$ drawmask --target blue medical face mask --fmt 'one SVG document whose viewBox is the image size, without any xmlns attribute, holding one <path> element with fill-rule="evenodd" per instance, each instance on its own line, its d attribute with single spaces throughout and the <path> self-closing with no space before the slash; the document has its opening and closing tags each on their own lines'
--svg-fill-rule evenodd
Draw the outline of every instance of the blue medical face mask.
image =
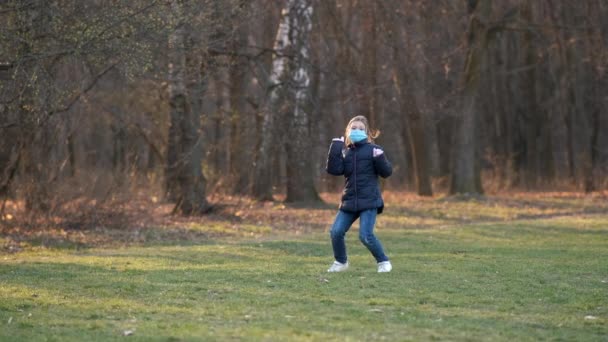
<svg viewBox="0 0 608 342">
<path fill-rule="evenodd" d="M 349 139 L 354 143 L 356 143 L 364 140 L 367 139 L 367 135 L 366 135 L 365 131 L 356 129 L 351 129 L 349 135 Z"/>
</svg>

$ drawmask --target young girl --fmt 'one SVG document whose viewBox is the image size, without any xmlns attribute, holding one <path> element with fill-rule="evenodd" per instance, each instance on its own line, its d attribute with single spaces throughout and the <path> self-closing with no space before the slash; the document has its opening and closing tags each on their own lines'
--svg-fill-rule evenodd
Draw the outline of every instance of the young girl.
<svg viewBox="0 0 608 342">
<path fill-rule="evenodd" d="M 363 116 L 356 116 L 350 120 L 345 130 L 346 142 L 343 138 L 334 138 L 330 146 L 327 163 L 327 173 L 338 176 L 343 174 L 346 178 L 339 211 L 330 232 L 335 260 L 327 272 L 338 272 L 345 271 L 349 266 L 344 238 L 346 233 L 358 217 L 360 221 L 359 239 L 372 254 L 378 263 L 378 272 L 390 272 L 393 268 L 388 258 L 384 253 L 381 243 L 375 236 L 373 232 L 377 214 L 383 212 L 384 204 L 381 195 L 378 182 L 378 175 L 385 178 L 391 175 L 392 167 L 381 147 L 372 143 L 372 139 L 377 137 L 378 133 L 370 131 L 367 119 Z"/>
</svg>

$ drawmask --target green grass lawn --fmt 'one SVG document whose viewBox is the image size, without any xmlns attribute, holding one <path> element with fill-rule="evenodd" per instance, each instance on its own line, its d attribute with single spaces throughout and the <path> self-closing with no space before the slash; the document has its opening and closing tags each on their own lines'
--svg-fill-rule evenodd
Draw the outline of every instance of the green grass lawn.
<svg viewBox="0 0 608 342">
<path fill-rule="evenodd" d="M 378 220 L 377 233 L 394 265 L 393 273 L 377 274 L 374 260 L 357 239 L 358 223 L 347 237 L 351 267 L 346 273 L 330 274 L 325 272 L 333 259 L 327 230 L 335 213 L 334 209 L 299 209 L 295 217 L 306 225 L 306 213 L 311 210 L 319 222 L 328 222 L 326 227 L 305 227 L 297 234 L 274 227 L 272 222 L 255 223 L 266 228 L 253 237 L 246 234 L 176 243 L 146 243 L 130 247 L 107 246 L 80 249 L 31 247 L 17 253 L 0 254 L 0 341 L 69 341 L 124 340 L 155 341 L 212 340 L 328 341 L 511 340 L 608 341 L 608 215 L 599 204 L 541 200 L 518 206 L 508 201 L 449 202 L 436 200 L 395 203 Z"/>
</svg>

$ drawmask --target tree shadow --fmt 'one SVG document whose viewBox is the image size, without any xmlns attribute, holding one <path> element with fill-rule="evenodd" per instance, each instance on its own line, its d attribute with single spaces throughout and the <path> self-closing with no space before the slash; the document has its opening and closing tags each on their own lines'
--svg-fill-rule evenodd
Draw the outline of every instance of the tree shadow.
<svg viewBox="0 0 608 342">
<path fill-rule="evenodd" d="M 504 217 L 480 213 L 478 207 L 460 211 L 454 216 L 453 209 L 438 207 L 411 208 L 406 206 L 397 206 L 385 211 L 386 215 L 392 218 L 405 217 L 411 217 L 423 220 L 437 220 L 444 224 L 459 224 L 507 222 L 526 220 L 548 219 L 581 215 L 608 215 L 608 205 L 601 203 L 592 204 L 584 203 L 556 202 L 549 199 L 524 199 L 476 196 L 461 196 L 438 199 L 435 203 L 477 203 L 488 208 L 484 209 L 492 211 L 492 206 L 496 206 L 497 210 L 504 209 L 511 209 L 511 216 Z M 435 224 L 422 224 L 422 226 L 432 226 Z"/>
<path fill-rule="evenodd" d="M 338 205 L 331 203 L 326 202 L 322 200 L 316 201 L 310 201 L 288 202 L 282 202 L 285 206 L 289 208 L 300 209 L 311 209 L 328 210 L 333 209 L 338 210 Z"/>
<path fill-rule="evenodd" d="M 329 236 L 327 241 L 320 242 L 298 241 L 287 241 L 283 240 L 279 241 L 267 241 L 262 243 L 261 245 L 264 249 L 268 249 L 282 252 L 286 254 L 305 257 L 318 257 L 327 256 L 331 248 L 329 244 Z M 259 246 L 261 244 L 245 243 L 241 246 Z"/>
</svg>

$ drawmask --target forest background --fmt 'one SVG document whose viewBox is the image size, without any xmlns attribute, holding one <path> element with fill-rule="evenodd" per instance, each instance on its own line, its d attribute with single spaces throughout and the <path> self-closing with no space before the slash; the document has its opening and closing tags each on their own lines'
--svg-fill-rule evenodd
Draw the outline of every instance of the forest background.
<svg viewBox="0 0 608 342">
<path fill-rule="evenodd" d="M 608 21 L 608 5 L 605 1 L 525 0 L 463 1 L 250 0 L 154 0 L 74 1 L 10 0 L 0 3 L 0 197 L 3 222 L 11 221 L 7 208 L 29 213 L 87 212 L 143 192 L 149 201 L 175 204 L 172 212 L 186 214 L 206 213 L 222 201 L 208 201 L 209 195 L 248 196 L 255 200 L 318 201 L 322 192 L 339 192 L 343 180 L 324 174 L 327 147 L 333 137 L 341 136 L 350 117 L 364 114 L 381 133 L 377 140 L 395 167 L 393 176 L 382 183 L 386 190 L 415 192 L 420 195 L 496 193 L 506 191 L 600 191 L 608 188 Z"/>
</svg>

